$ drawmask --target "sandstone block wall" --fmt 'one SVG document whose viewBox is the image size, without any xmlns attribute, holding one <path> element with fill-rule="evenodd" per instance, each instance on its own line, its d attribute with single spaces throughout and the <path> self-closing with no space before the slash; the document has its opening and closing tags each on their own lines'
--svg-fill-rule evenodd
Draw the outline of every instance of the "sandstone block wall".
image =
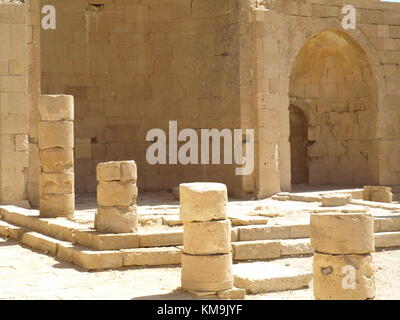
<svg viewBox="0 0 400 320">
<path fill-rule="evenodd" d="M 241 128 L 238 85 L 238 4 L 237 0 L 165 1 L 154 0 L 146 1 L 95 1 L 100 6 L 88 5 L 94 1 L 78 0 L 63 1 L 47 0 L 40 3 L 54 5 L 57 11 L 57 30 L 41 30 L 42 72 L 42 91 L 47 94 L 58 93 L 72 94 L 75 98 L 76 108 L 75 135 L 76 139 L 76 192 L 95 192 L 97 186 L 95 170 L 97 164 L 106 161 L 133 159 L 137 162 L 140 188 L 152 190 L 169 189 L 187 181 L 218 181 L 226 183 L 234 193 L 241 191 L 241 178 L 236 176 L 232 165 L 162 165 L 150 166 L 145 159 L 146 150 L 150 143 L 145 140 L 147 131 L 153 128 L 162 128 L 168 135 L 168 120 L 177 120 L 179 129 L 190 128 L 197 130 L 204 128 Z"/>
<path fill-rule="evenodd" d="M 27 16 L 27 63 L 29 72 L 28 75 L 28 97 L 29 119 L 29 164 L 27 182 L 27 193 L 30 204 L 34 207 L 39 207 L 39 176 L 41 169 L 39 157 L 38 138 L 38 124 L 40 120 L 39 109 L 39 101 L 41 93 L 41 45 L 40 41 L 41 23 L 41 10 L 40 1 L 34 0 L 25 0 Z"/>
<path fill-rule="evenodd" d="M 0 146 L 1 150 L 0 165 L 0 202 L 4 204 L 21 204 L 23 200 L 27 200 L 27 177 L 29 164 L 28 115 L 27 75 L 28 71 L 27 64 L 27 45 L 28 37 L 26 21 L 26 9 L 24 4 L 0 4 L 0 35 L 1 39 L 0 52 Z"/>
<path fill-rule="evenodd" d="M 308 148 L 309 182 L 313 184 L 333 183 L 359 186 L 368 183 L 394 185 L 400 181 L 397 169 L 398 144 L 400 136 L 397 129 L 399 116 L 394 107 L 398 105 L 400 8 L 399 4 L 376 1 L 344 1 L 280 0 L 253 3 L 252 8 L 242 9 L 249 14 L 241 21 L 247 25 L 247 32 L 241 36 L 244 40 L 240 48 L 241 58 L 251 66 L 242 70 L 252 72 L 252 77 L 244 78 L 241 88 L 243 94 L 255 96 L 241 105 L 241 109 L 256 112 L 256 119 L 249 118 L 257 129 L 256 191 L 261 196 L 291 189 L 291 159 L 289 141 L 290 129 L 288 106 L 293 103 L 304 112 L 307 118 L 309 144 Z M 341 9 L 345 4 L 354 5 L 357 13 L 357 30 L 343 30 L 341 23 L 343 16 Z M 248 35 L 253 35 L 253 41 L 248 40 Z"/>
<path fill-rule="evenodd" d="M 28 85 L 29 124 L 23 135 L 29 134 L 29 164 L 18 167 L 17 179 L 5 179 L 9 181 L 29 181 L 10 185 L 4 184 L 5 194 L 17 194 L 20 199 L 27 191 L 32 204 L 38 192 L 37 99 L 40 86 L 45 94 L 65 93 L 74 95 L 77 107 L 75 136 L 77 181 L 77 192 L 92 192 L 96 191 L 95 167 L 100 161 L 136 159 L 139 167 L 140 187 L 153 190 L 170 188 L 186 181 L 216 181 L 226 183 L 234 194 L 254 194 L 261 197 L 292 189 L 289 107 L 291 103 L 305 112 L 308 144 L 306 150 L 310 183 L 397 185 L 400 180 L 399 153 L 399 96 L 400 4 L 368 0 L 350 0 L 345 3 L 355 6 L 357 13 L 357 30 L 344 30 L 341 25 L 343 1 L 307 0 L 281 0 L 271 1 L 235 0 L 155 1 L 98 0 L 95 7 L 87 1 L 73 0 L 67 2 L 50 1 L 27 2 L 29 18 L 27 25 L 28 63 L 30 69 Z M 211 165 L 205 166 L 149 166 L 144 157 L 149 143 L 145 143 L 145 132 L 155 127 L 167 130 L 168 120 L 178 120 L 179 128 L 256 128 L 256 165 L 253 175 L 242 177 L 234 176 L 234 166 Z M 57 30 L 40 30 L 40 5 L 53 4 L 57 10 Z M 23 22 L 22 6 L 2 5 L 4 27 L 12 20 Z M 15 113 L 20 119 L 25 113 Z"/>
</svg>

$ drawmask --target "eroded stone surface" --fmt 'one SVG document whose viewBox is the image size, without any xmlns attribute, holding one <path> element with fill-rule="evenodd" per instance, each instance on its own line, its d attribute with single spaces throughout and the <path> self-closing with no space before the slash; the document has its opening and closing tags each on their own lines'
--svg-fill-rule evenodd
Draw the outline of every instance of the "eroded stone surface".
<svg viewBox="0 0 400 320">
<path fill-rule="evenodd" d="M 361 254 L 373 252 L 375 248 L 374 235 L 374 220 L 372 215 L 367 213 L 320 213 L 316 214 L 312 213 L 310 218 L 311 230 L 311 242 L 315 251 L 323 253 L 334 254 Z"/>
<path fill-rule="evenodd" d="M 265 292 L 269 292 L 290 290 L 294 290 L 307 287 L 312 279 L 312 273 L 295 268 L 278 265 L 271 262 L 255 262 L 253 263 L 247 263 L 235 265 L 233 267 L 234 278 L 235 280 L 234 285 L 239 288 L 245 289 L 249 294 L 255 294 Z"/>
<path fill-rule="evenodd" d="M 373 299 L 375 296 L 375 287 L 374 268 L 372 262 L 372 257 L 370 254 L 364 255 L 332 255 L 315 253 L 313 264 L 313 289 L 315 298 L 322 300 L 358 300 Z"/>
<path fill-rule="evenodd" d="M 229 254 L 220 255 L 198 256 L 183 254 L 182 257 L 182 269 L 181 280 L 183 289 L 189 291 L 212 291 L 216 292 L 231 289 L 233 286 L 232 263 L 232 256 L 229 252 Z"/>
<path fill-rule="evenodd" d="M 227 189 L 224 184 L 216 183 L 189 183 L 180 185 L 180 216 L 182 221 L 192 222 L 196 222 L 215 220 L 222 220 L 226 219 Z"/>
<path fill-rule="evenodd" d="M 188 254 L 197 255 L 225 254 L 231 252 L 231 224 L 229 220 L 224 220 L 220 221 L 198 222 L 186 222 L 184 225 L 184 235 L 183 239 L 184 247 L 184 252 Z"/>
<path fill-rule="evenodd" d="M 138 218 L 136 210 L 137 210 L 136 206 L 124 207 L 102 207 L 100 206 L 97 211 L 95 218 L 94 225 L 97 230 L 101 232 L 108 233 L 126 233 L 135 232 L 138 228 Z"/>
</svg>

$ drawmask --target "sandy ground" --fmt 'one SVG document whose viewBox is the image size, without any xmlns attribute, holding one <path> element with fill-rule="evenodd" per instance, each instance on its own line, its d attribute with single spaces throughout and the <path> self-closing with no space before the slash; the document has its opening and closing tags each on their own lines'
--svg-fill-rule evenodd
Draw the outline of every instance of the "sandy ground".
<svg viewBox="0 0 400 320">
<path fill-rule="evenodd" d="M 182 292 L 176 289 L 180 286 L 180 268 L 175 266 L 160 268 L 133 268 L 109 271 L 87 272 L 80 269 L 71 264 L 62 262 L 50 257 L 30 250 L 21 246 L 13 241 L 0 240 L 0 299 L 57 299 L 170 299 L 194 299 L 191 295 Z M 400 299 L 400 250 L 378 252 L 374 254 L 377 287 L 376 294 L 378 299 Z M 308 289 L 284 292 L 268 293 L 261 295 L 248 295 L 247 299 L 267 300 L 306 299 L 313 299 L 311 287 Z M 311 270 L 312 257 L 302 258 L 281 259 L 273 262 L 281 264 Z"/>
</svg>

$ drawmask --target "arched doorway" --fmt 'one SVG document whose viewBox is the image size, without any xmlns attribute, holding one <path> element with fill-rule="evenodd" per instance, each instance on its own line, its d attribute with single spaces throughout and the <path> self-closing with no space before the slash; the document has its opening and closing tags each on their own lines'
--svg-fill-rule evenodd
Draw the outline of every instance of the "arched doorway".
<svg viewBox="0 0 400 320">
<path fill-rule="evenodd" d="M 290 125 L 290 135 L 289 142 L 290 140 L 291 160 L 291 180 L 292 184 L 301 184 L 308 183 L 308 158 L 307 154 L 308 134 L 308 127 L 306 117 L 302 110 L 298 107 L 294 105 L 290 105 L 289 109 Z"/>
<path fill-rule="evenodd" d="M 378 97 L 378 86 L 367 58 L 363 50 L 353 38 L 341 31 L 327 30 L 318 34 L 309 40 L 298 53 L 291 72 L 289 94 L 291 101 L 299 101 L 306 106 L 308 141 L 307 145 L 308 181 L 310 185 L 324 185 L 331 184 L 343 186 L 358 186 L 377 183 L 378 179 L 378 165 L 376 133 Z M 303 176 L 304 169 L 296 169 L 301 171 L 293 173 L 296 167 L 292 169 L 292 184 Z M 292 166 L 297 155 L 292 153 Z M 291 113 L 294 118 L 296 113 Z"/>
</svg>

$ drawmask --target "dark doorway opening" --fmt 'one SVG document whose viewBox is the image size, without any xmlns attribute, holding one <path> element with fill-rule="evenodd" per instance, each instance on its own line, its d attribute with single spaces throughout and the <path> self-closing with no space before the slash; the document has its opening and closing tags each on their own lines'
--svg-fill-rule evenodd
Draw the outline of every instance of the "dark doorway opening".
<svg viewBox="0 0 400 320">
<path fill-rule="evenodd" d="M 290 140 L 291 158 L 291 180 L 292 184 L 307 184 L 309 180 L 308 156 L 307 154 L 308 132 L 308 126 L 306 117 L 304 113 L 301 109 L 294 105 L 290 105 L 289 109 L 290 119 L 290 135 L 289 142 Z"/>
</svg>

